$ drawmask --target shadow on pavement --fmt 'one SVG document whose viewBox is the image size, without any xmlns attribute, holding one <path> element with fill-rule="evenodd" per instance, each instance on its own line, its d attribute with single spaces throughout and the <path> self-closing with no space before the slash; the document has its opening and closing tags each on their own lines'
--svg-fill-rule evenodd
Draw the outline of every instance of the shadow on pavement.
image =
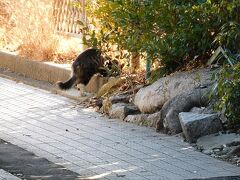
<svg viewBox="0 0 240 180">
<path fill-rule="evenodd" d="M 2 140 L 0 140 L 0 169 L 3 169 L 16 176 L 22 179 L 31 180 L 41 179 L 44 180 L 68 180 L 81 179 L 80 175 L 69 170 L 68 170 L 64 167 L 53 163 L 44 158 L 39 157 L 34 154 L 23 149 L 19 147 L 9 143 Z"/>
</svg>

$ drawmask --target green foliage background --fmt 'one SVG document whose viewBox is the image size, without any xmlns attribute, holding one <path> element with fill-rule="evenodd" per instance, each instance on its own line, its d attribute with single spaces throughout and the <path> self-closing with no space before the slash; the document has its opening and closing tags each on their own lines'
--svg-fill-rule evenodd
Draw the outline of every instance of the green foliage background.
<svg viewBox="0 0 240 180">
<path fill-rule="evenodd" d="M 217 48 L 219 44 L 230 47 L 234 46 L 235 42 L 226 42 L 226 35 L 219 34 L 224 25 L 228 27 L 227 23 L 232 22 L 240 23 L 240 5 L 239 0 L 100 0 L 92 1 L 88 0 L 87 9 L 88 23 L 95 27 L 95 29 L 86 29 L 85 43 L 91 46 L 108 49 L 110 45 L 114 44 L 118 46 L 119 51 L 127 50 L 129 52 L 138 52 L 141 54 L 149 53 L 152 60 L 160 60 L 160 65 L 166 68 L 167 72 L 171 72 L 186 65 L 190 61 L 200 60 L 204 63 L 211 55 L 213 50 Z M 225 28 L 227 32 L 230 30 Z M 121 58 L 126 58 L 126 56 Z"/>
<path fill-rule="evenodd" d="M 240 125 L 240 77 L 240 61 L 232 66 L 228 65 L 224 65 L 224 67 L 216 74 L 217 86 L 213 97 L 217 100 L 216 106 L 217 110 L 224 112 L 225 117 L 228 119 L 227 123 L 228 127 L 233 128 L 237 128 L 238 125 Z"/>
</svg>

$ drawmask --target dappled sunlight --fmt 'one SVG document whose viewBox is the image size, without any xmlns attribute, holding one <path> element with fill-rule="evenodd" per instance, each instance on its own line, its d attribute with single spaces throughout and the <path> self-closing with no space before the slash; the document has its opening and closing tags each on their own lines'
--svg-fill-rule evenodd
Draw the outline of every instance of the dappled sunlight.
<svg viewBox="0 0 240 180">
<path fill-rule="evenodd" d="M 121 165 L 118 161 L 106 164 L 102 163 L 98 165 L 92 166 L 86 165 L 88 164 L 83 165 L 83 167 L 78 167 L 77 164 L 76 164 L 68 162 L 66 158 L 66 162 L 56 163 L 58 165 L 66 167 L 66 168 L 74 171 L 79 173 L 79 174 L 83 176 L 79 176 L 79 179 L 99 179 L 110 176 L 111 177 L 115 177 L 113 176 L 120 177 L 124 177 L 128 174 L 130 173 L 134 173 L 134 171 L 140 169 L 140 167 L 134 166 L 130 166 L 122 168 L 120 167 Z M 95 175 L 86 175 L 88 174 L 92 174 L 92 173 Z M 94 171 L 96 173 L 93 173 Z M 120 166 L 117 166 L 118 165 Z M 113 170 L 110 170 L 111 169 Z"/>
<path fill-rule="evenodd" d="M 110 166 L 120 164 L 118 162 L 114 162 L 112 163 L 102 164 L 94 166 L 89 167 L 89 169 L 94 169 L 99 167 L 103 167 L 102 168 Z"/>
<path fill-rule="evenodd" d="M 56 164 L 64 167 L 69 165 L 73 165 L 72 164 L 71 162 L 63 161 L 65 162 L 57 163 Z"/>
<path fill-rule="evenodd" d="M 78 112 L 77 111 L 73 111 L 71 110 L 72 111 L 67 112 L 69 111 L 64 112 L 63 111 L 60 115 L 65 118 L 71 118 L 78 115 Z"/>
<path fill-rule="evenodd" d="M 186 147 L 184 147 L 180 149 L 184 151 L 185 150 L 194 150 L 194 147 L 190 146 Z"/>
<path fill-rule="evenodd" d="M 123 177 L 127 176 L 123 173 L 131 172 L 140 168 L 135 166 L 132 166 L 128 167 L 124 168 L 124 169 L 119 167 L 119 169 L 113 170 L 110 171 L 106 169 L 106 172 L 100 173 L 96 175 L 91 176 L 87 176 L 83 178 L 90 179 L 97 179 L 107 177 L 110 175 L 115 175 L 117 177 Z M 114 162 L 116 163 L 107 164 L 111 166 L 111 165 L 115 165 L 120 163 L 118 162 Z M 99 166 L 94 166 L 97 167 L 106 167 L 101 165 Z M 93 168 L 91 167 L 89 168 L 87 169 L 89 169 Z"/>
<path fill-rule="evenodd" d="M 103 178 L 111 174 L 111 172 L 107 172 L 105 173 L 104 173 L 92 176 L 80 178 L 81 179 L 98 179 Z"/>
<path fill-rule="evenodd" d="M 84 108 L 80 110 L 83 112 L 95 112 L 96 110 L 92 108 Z"/>
<path fill-rule="evenodd" d="M 149 154 L 149 157 L 144 159 L 146 161 L 150 163 L 152 162 L 166 160 L 170 158 L 171 157 L 173 156 L 171 156 L 166 153 L 167 154 L 160 153 L 158 154 Z"/>
<path fill-rule="evenodd" d="M 146 160 L 149 162 L 160 161 L 158 160 L 162 161 L 160 160 L 166 160 L 168 158 L 160 157 L 154 157 L 156 158 L 148 159 Z"/>
<path fill-rule="evenodd" d="M 198 173 L 207 172 L 204 167 L 206 161 L 216 163 L 208 157 L 203 157 L 198 153 L 189 145 L 178 140 L 178 138 L 159 135 L 149 129 L 135 126 L 117 121 L 111 122 L 88 109 L 84 109 L 75 102 L 62 97 L 40 91 L 25 85 L 19 85 L 10 81 L 2 79 L 1 87 L 4 93 L 0 95 L 2 115 L 0 118 L 1 130 L 1 138 L 28 150 L 40 157 L 44 157 L 58 165 L 61 165 L 60 169 L 67 169 L 79 174 L 78 179 L 102 179 L 106 178 L 111 179 L 123 178 L 150 177 L 152 176 L 157 177 L 168 177 L 170 175 L 176 179 L 180 175 L 170 170 L 173 168 L 178 172 L 182 173 L 184 177 L 201 177 Z M 217 167 L 218 172 L 224 169 Z M 211 172 L 217 169 L 211 167 Z M 199 171 L 199 165 L 203 170 Z"/>
</svg>

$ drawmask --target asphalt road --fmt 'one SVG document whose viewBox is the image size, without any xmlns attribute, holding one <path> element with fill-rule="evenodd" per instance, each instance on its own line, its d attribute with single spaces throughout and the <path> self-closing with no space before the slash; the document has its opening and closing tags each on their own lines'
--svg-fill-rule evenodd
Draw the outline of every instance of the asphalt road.
<svg viewBox="0 0 240 180">
<path fill-rule="evenodd" d="M 51 162 L 44 158 L 39 157 L 34 154 L 23 149 L 17 146 L 7 142 L 0 140 L 0 169 L 3 169 L 8 172 L 22 179 L 33 180 L 70 180 L 79 179 L 79 175 L 78 174 L 66 169 L 65 167 L 55 164 Z"/>
</svg>

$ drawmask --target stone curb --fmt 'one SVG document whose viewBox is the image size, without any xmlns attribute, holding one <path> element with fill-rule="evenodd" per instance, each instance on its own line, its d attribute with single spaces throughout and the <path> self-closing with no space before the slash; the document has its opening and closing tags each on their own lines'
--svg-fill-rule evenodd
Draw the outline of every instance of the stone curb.
<svg viewBox="0 0 240 180">
<path fill-rule="evenodd" d="M 53 84 L 57 82 L 58 81 L 62 81 L 66 80 L 69 76 L 71 72 L 70 67 L 69 69 L 61 67 L 56 66 L 58 65 L 49 64 L 51 63 L 33 61 L 22 58 L 17 55 L 12 54 L 1 51 L 0 52 L 0 67 L 4 69 L 6 69 L 12 72 L 18 73 L 24 76 L 24 77 L 28 77 L 37 80 L 45 81 L 49 82 Z"/>
<path fill-rule="evenodd" d="M 0 68 L 8 71 L 6 72 L 0 71 L 0 77 L 2 77 L 13 80 L 17 82 L 22 82 L 25 84 L 40 88 L 49 91 L 54 94 L 58 94 L 68 98 L 76 100 L 81 102 L 87 99 L 87 97 L 79 97 L 79 93 L 76 89 L 72 89 L 68 91 L 62 91 L 55 87 L 57 86 L 51 85 L 59 81 L 65 81 L 70 75 L 71 71 L 70 67 L 64 67 L 64 65 L 56 65 L 46 62 L 40 62 L 36 61 L 28 60 L 17 55 L 1 51 L 0 52 Z"/>
</svg>

